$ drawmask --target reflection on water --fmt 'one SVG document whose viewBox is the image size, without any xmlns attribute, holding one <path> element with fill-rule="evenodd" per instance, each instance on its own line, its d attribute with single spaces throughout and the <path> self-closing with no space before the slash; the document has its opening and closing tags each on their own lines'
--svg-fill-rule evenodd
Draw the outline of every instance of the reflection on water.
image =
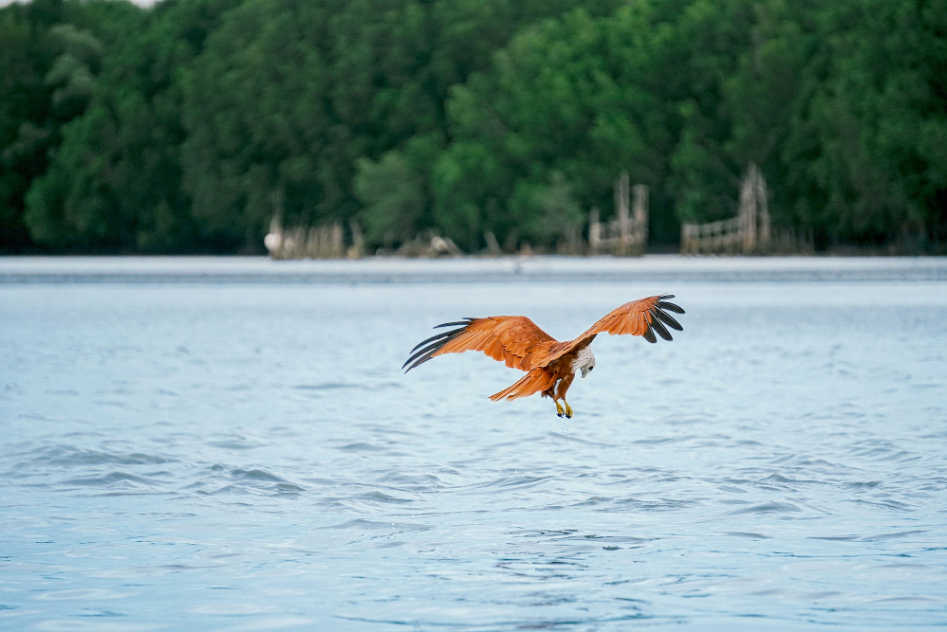
<svg viewBox="0 0 947 632">
<path fill-rule="evenodd" d="M 35 276 L 0 285 L 0 561 L 0 627 L 7 629 L 289 629 L 626 630 L 633 626 L 758 629 L 926 627 L 947 624 L 947 384 L 947 283 L 941 280 L 858 280 L 827 274 L 803 281 L 674 278 L 592 281 L 561 262 L 554 280 L 502 280 L 293 283 L 214 281 L 227 260 L 211 260 L 200 280 L 61 283 Z M 464 316 L 525 313 L 555 337 L 571 338 L 622 301 L 671 290 L 688 312 L 673 343 L 600 336 L 595 343 L 597 370 L 569 391 L 576 418 L 559 420 L 550 401 L 531 398 L 501 405 L 485 399 L 519 377 L 498 363 L 470 354 L 436 359 L 404 377 L 399 370 L 408 352 L 435 324 Z"/>
</svg>

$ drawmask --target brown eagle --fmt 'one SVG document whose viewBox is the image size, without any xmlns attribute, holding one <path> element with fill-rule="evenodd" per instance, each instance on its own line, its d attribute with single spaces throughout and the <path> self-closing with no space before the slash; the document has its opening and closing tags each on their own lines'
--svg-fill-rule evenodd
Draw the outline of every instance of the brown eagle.
<svg viewBox="0 0 947 632">
<path fill-rule="evenodd" d="M 526 375 L 511 386 L 491 396 L 490 400 L 515 399 L 541 393 L 542 397 L 551 397 L 555 403 L 558 416 L 573 417 L 573 410 L 564 397 L 579 370 L 584 378 L 595 367 L 595 359 L 590 346 L 596 335 L 606 332 L 613 335 L 628 334 L 643 337 L 653 344 L 657 341 L 656 334 L 668 341 L 673 339 L 667 327 L 680 331 L 684 329 L 668 312 L 685 314 L 681 307 L 668 301 L 675 295 L 665 294 L 629 302 L 615 309 L 574 340 L 558 342 L 524 316 L 497 316 L 482 318 L 471 318 L 439 325 L 434 328 L 459 326 L 459 328 L 437 334 L 423 341 L 412 350 L 413 355 L 405 362 L 406 372 L 439 355 L 469 351 L 481 351 L 493 359 L 505 362 L 507 366 L 525 371 Z"/>
</svg>

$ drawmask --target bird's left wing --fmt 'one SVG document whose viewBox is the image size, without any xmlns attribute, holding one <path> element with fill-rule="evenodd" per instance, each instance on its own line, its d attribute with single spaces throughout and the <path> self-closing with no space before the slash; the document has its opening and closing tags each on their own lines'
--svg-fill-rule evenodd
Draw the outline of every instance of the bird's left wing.
<svg viewBox="0 0 947 632">
<path fill-rule="evenodd" d="M 461 321 L 445 323 L 434 328 L 460 326 L 458 328 L 435 335 L 417 345 L 412 351 L 413 355 L 402 366 L 409 371 L 436 356 L 467 351 L 481 351 L 493 359 L 504 362 L 509 367 L 528 371 L 543 362 L 557 342 L 528 318 L 523 316 L 496 316 L 485 318 L 467 318 Z"/>
<path fill-rule="evenodd" d="M 620 306 L 595 323 L 591 328 L 569 343 L 565 343 L 546 359 L 541 366 L 545 366 L 562 356 L 589 343 L 598 333 L 608 333 L 614 335 L 629 335 L 642 336 L 651 343 L 655 343 L 657 339 L 655 333 L 666 340 L 673 340 L 668 328 L 682 331 L 683 327 L 668 312 L 685 313 L 681 307 L 668 301 L 675 295 L 665 294 L 632 301 Z"/>
</svg>

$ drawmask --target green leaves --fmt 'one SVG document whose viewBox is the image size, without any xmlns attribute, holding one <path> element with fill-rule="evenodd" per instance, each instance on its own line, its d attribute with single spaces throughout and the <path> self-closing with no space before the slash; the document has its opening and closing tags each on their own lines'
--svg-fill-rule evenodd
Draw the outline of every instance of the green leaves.
<svg viewBox="0 0 947 632">
<path fill-rule="evenodd" d="M 814 229 L 819 245 L 892 243 L 904 237 L 947 242 L 947 17 L 947 0 L 897 4 L 880 0 L 543 0 L 319 0 L 315 2 L 255 0 L 165 0 L 146 12 L 126 2 L 37 0 L 0 10 L 0 250 L 22 250 L 36 244 L 52 251 L 257 252 L 274 214 L 288 226 L 359 219 L 370 245 L 397 244 L 430 229 L 475 252 L 490 232 L 510 251 L 525 243 L 551 249 L 583 232 L 588 209 L 598 207 L 604 220 L 613 214 L 612 181 L 623 169 L 651 189 L 651 241 L 671 245 L 677 240 L 680 221 L 708 221 L 736 215 L 738 180 L 750 161 L 759 165 L 769 184 L 769 209 L 777 225 Z"/>
<path fill-rule="evenodd" d="M 385 154 L 377 163 L 365 157 L 358 160 L 354 188 L 359 200 L 365 205 L 361 213 L 364 224 L 366 238 L 374 242 L 410 239 L 417 232 L 418 224 L 424 209 L 423 177 L 413 171 L 407 160 L 397 150 Z"/>
<path fill-rule="evenodd" d="M 447 106 L 454 140 L 439 164 L 439 171 L 452 177 L 442 179 L 434 186 L 437 197 L 448 196 L 453 207 L 480 208 L 476 230 L 493 232 L 503 241 L 514 244 L 519 240 L 550 247 L 566 234 L 578 234 L 591 205 L 611 209 L 612 181 L 623 168 L 631 171 L 636 179 L 653 184 L 660 176 L 659 155 L 665 141 L 659 100 L 644 89 L 649 71 L 641 34 L 650 27 L 644 12 L 627 9 L 598 19 L 579 9 L 518 33 L 507 48 L 496 54 L 491 72 L 473 75 L 465 87 L 455 89 Z"/>
<path fill-rule="evenodd" d="M 888 3 L 875 0 L 864 0 L 842 6 L 822 8 L 817 17 L 822 37 L 802 80 L 807 98 L 801 102 L 797 120 L 789 135 L 783 157 L 792 181 L 789 204 L 834 240 L 858 240 L 877 243 L 903 232 L 935 232 L 944 219 L 940 209 L 945 189 L 939 176 L 945 165 L 943 154 L 933 150 L 927 139 L 942 138 L 947 117 L 942 74 L 944 70 L 943 18 L 914 3 Z"/>
</svg>

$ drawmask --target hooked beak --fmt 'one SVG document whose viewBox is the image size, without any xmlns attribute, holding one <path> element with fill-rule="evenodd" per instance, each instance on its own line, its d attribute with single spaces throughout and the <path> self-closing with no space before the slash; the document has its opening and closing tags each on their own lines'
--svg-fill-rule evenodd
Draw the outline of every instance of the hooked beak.
<svg viewBox="0 0 947 632">
<path fill-rule="evenodd" d="M 587 376 L 590 371 L 591 370 L 584 366 L 580 368 L 581 372 L 581 377 L 584 378 Z"/>
</svg>

